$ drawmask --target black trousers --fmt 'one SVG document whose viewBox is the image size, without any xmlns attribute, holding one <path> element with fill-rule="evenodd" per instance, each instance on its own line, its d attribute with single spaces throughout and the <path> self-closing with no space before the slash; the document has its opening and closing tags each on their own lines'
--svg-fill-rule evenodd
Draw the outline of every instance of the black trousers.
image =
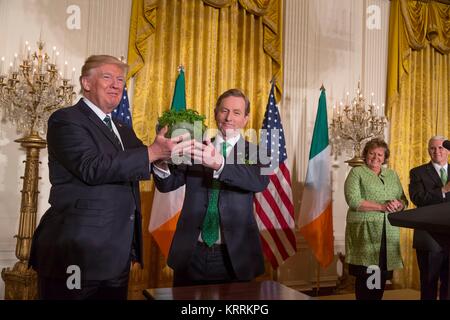
<svg viewBox="0 0 450 320">
<path fill-rule="evenodd" d="M 387 271 L 387 261 L 386 238 L 386 227 L 384 221 L 383 228 L 380 249 L 379 261 L 380 275 L 380 288 L 370 288 L 367 282 L 372 275 L 372 273 L 367 274 L 367 266 L 349 264 L 349 274 L 356 276 L 355 283 L 355 295 L 357 300 L 381 300 L 383 296 L 387 279 L 392 279 L 393 271 Z"/>
<path fill-rule="evenodd" d="M 174 270 L 173 287 L 213 284 L 233 282 L 237 281 L 226 246 L 222 244 L 209 247 L 202 242 L 197 242 L 187 270 Z"/>
<path fill-rule="evenodd" d="M 126 269 L 117 278 L 106 280 L 95 280 L 81 281 L 81 289 L 69 289 L 65 279 L 42 277 L 38 276 L 38 283 L 39 299 L 44 300 L 127 300 L 128 284 L 130 268 L 129 263 Z"/>
<path fill-rule="evenodd" d="M 416 253 L 420 274 L 421 296 L 421 300 L 436 300 L 438 295 L 438 284 L 440 281 L 439 296 L 439 300 L 446 300 L 448 293 L 449 263 L 449 255 L 448 251 L 443 251 L 435 252 L 416 249 Z"/>
</svg>

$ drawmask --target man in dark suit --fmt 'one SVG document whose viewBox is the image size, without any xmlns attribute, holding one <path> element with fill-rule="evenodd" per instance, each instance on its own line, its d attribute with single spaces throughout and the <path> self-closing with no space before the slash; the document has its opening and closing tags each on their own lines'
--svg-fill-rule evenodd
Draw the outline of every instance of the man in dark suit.
<svg viewBox="0 0 450 320">
<path fill-rule="evenodd" d="M 262 171 L 263 167 L 258 160 L 257 146 L 244 140 L 240 133 L 247 123 L 250 109 L 248 98 L 238 89 L 230 89 L 219 96 L 215 109 L 215 118 L 219 131 L 213 142 L 206 140 L 204 144 L 193 140 L 180 143 L 173 151 L 192 157 L 193 165 L 182 165 L 168 167 L 161 163 L 156 164 L 153 169 L 156 186 L 162 192 L 169 192 L 186 184 L 185 199 L 169 253 L 168 264 L 174 271 L 174 286 L 181 286 L 230 282 L 251 280 L 265 271 L 258 227 L 253 212 L 253 203 L 254 193 L 263 191 L 267 187 L 269 179 Z"/>
<path fill-rule="evenodd" d="M 47 138 L 49 157 L 49 173 L 52 186 L 49 199 L 50 207 L 43 216 L 34 234 L 30 256 L 30 264 L 38 273 L 40 299 L 126 299 L 131 261 L 142 263 L 142 251 L 140 200 L 138 181 L 150 178 L 150 163 L 156 160 L 169 158 L 175 142 L 164 137 L 167 127 L 160 132 L 151 146 L 144 146 L 132 129 L 121 123 L 111 121 L 111 112 L 119 105 L 125 81 L 125 75 L 128 66 L 112 56 L 96 55 L 88 58 L 82 68 L 80 79 L 83 97 L 76 105 L 56 111 L 49 117 Z"/>
<path fill-rule="evenodd" d="M 411 200 L 417 207 L 421 207 L 450 201 L 450 183 L 448 179 L 448 151 L 443 146 L 443 141 L 447 139 L 442 136 L 434 136 L 429 140 L 428 151 L 431 158 L 430 162 L 415 168 L 410 171 L 410 177 L 409 192 Z M 448 273 L 448 251 L 443 249 L 431 236 L 428 232 L 421 230 L 414 230 L 413 246 L 416 250 L 417 259 L 420 272 L 421 294 L 421 300 L 436 300 L 438 291 L 438 283 L 440 280 L 439 298 L 443 300 L 447 299 Z"/>
</svg>

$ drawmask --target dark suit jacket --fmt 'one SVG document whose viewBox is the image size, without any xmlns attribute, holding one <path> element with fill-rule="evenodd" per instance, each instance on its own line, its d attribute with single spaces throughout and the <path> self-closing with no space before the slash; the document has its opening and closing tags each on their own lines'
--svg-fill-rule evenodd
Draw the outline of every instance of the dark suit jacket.
<svg viewBox="0 0 450 320">
<path fill-rule="evenodd" d="M 263 191 L 267 187 L 269 180 L 268 176 L 260 174 L 261 166 L 256 162 L 250 162 L 238 164 L 229 164 L 232 157 L 236 158 L 240 156 L 235 145 L 229 155 L 218 180 L 221 184 L 218 203 L 219 209 L 222 241 L 226 244 L 234 271 L 239 280 L 250 280 L 264 272 L 264 263 L 261 246 L 259 232 L 253 211 L 253 201 L 254 193 Z M 207 210 L 209 194 L 213 179 L 213 170 L 200 165 L 189 166 L 183 165 L 170 167 L 171 175 L 164 180 L 154 174 L 155 182 L 159 191 L 168 192 L 176 189 L 185 184 L 186 186 L 185 199 L 170 250 L 168 260 L 168 265 L 175 270 L 182 271 L 187 269 L 194 249 L 199 238 L 203 221 Z M 246 149 L 245 154 L 246 159 L 257 159 L 254 154 L 248 154 L 248 147 L 251 143 L 245 142 Z"/>
<path fill-rule="evenodd" d="M 135 255 L 134 259 L 141 263 L 142 249 L 140 203 L 138 181 L 150 178 L 147 148 L 136 136 L 132 129 L 118 122 L 115 122 L 124 146 L 123 151 L 110 130 L 81 99 L 75 106 L 61 109 L 53 113 L 49 119 L 47 136 L 49 159 L 49 175 L 52 186 L 49 199 L 50 207 L 43 216 L 34 234 L 30 256 L 30 265 L 37 271 L 39 276 L 61 278 L 69 276 L 66 272 L 68 266 L 75 265 L 80 267 L 82 280 L 104 280 L 119 276 L 129 266 L 131 251 Z"/>
<path fill-rule="evenodd" d="M 409 192 L 411 200 L 417 207 L 421 207 L 450 201 L 450 192 L 445 194 L 446 198 L 443 198 L 441 189 L 443 185 L 439 175 L 434 168 L 431 162 L 428 163 L 415 168 L 411 169 L 410 174 Z M 429 233 L 423 230 L 414 230 L 413 247 L 417 249 L 432 251 L 440 251 L 441 249 L 440 245 L 431 237 Z"/>
</svg>

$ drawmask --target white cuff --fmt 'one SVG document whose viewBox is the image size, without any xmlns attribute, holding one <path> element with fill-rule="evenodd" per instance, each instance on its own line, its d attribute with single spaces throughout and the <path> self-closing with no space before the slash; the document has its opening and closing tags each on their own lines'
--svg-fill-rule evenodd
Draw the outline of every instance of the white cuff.
<svg viewBox="0 0 450 320">
<path fill-rule="evenodd" d="M 153 165 L 153 171 L 159 178 L 164 179 L 171 175 L 171 173 L 169 169 L 167 170 L 161 168 L 154 164 Z"/>
<path fill-rule="evenodd" d="M 222 156 L 223 161 L 222 162 L 221 166 L 218 170 L 214 170 L 213 174 L 213 178 L 216 179 L 218 179 L 220 175 L 223 170 L 225 162 L 225 158 Z"/>
</svg>

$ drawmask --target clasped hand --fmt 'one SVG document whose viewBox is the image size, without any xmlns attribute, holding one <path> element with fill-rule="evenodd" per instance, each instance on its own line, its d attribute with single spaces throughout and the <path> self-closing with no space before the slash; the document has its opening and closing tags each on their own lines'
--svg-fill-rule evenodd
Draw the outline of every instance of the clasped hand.
<svg viewBox="0 0 450 320">
<path fill-rule="evenodd" d="M 175 164 L 183 162 L 183 159 L 189 158 L 192 164 L 200 164 L 206 167 L 216 170 L 220 169 L 224 159 L 222 155 L 216 150 L 214 146 L 208 138 L 205 142 L 201 143 L 193 139 L 179 143 L 173 148 L 171 158 Z"/>
<path fill-rule="evenodd" d="M 403 210 L 404 206 L 402 202 L 400 200 L 394 199 L 395 200 L 391 200 L 383 205 L 384 209 L 384 211 L 386 211 L 390 213 L 399 211 Z"/>
</svg>

